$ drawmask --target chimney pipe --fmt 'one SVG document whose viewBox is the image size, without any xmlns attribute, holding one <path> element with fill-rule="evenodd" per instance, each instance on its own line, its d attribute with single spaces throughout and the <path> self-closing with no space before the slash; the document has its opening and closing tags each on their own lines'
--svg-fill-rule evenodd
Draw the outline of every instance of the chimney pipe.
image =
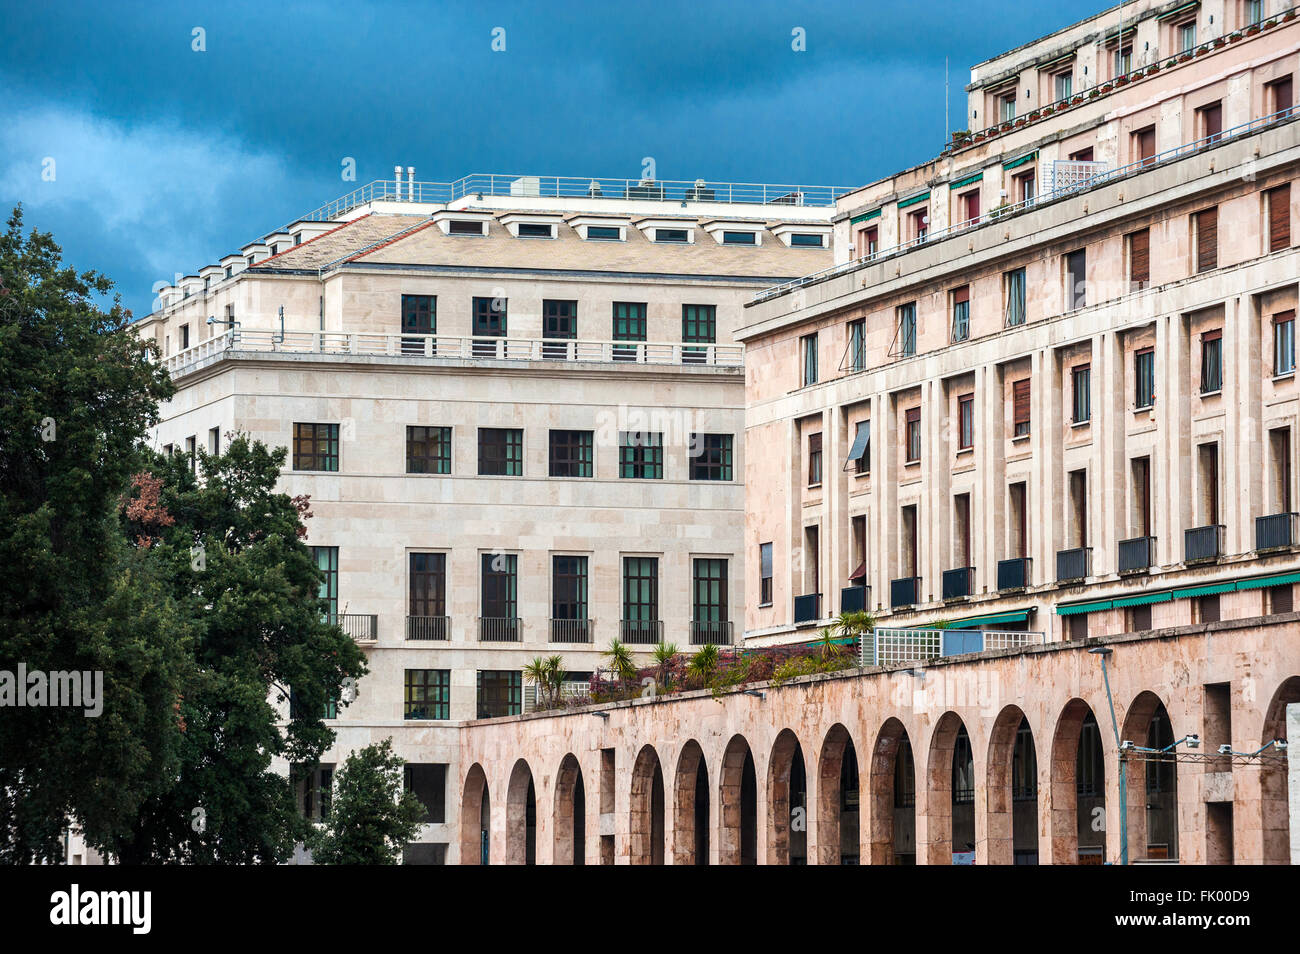
<svg viewBox="0 0 1300 954">
<path fill-rule="evenodd" d="M 414 186 L 414 177 L 415 171 L 414 167 L 408 166 L 406 171 L 407 173 L 407 195 L 408 201 L 415 201 Z"/>
</svg>

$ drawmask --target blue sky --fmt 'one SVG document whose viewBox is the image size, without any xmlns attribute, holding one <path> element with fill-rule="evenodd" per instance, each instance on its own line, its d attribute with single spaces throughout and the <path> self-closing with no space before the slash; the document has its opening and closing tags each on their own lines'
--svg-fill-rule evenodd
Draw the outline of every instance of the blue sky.
<svg viewBox="0 0 1300 954">
<path fill-rule="evenodd" d="M 964 87 L 972 64 L 1103 9 L 1097 0 L 973 0 L 933 3 L 677 2 L 631 3 L 222 3 L 35 3 L 0 0 L 6 35 L 0 44 L 0 199 L 6 209 L 24 202 L 27 225 L 54 232 L 70 264 L 107 272 L 137 316 L 148 312 L 154 284 L 195 270 L 369 180 L 390 177 L 394 164 L 415 165 L 417 179 L 444 181 L 475 173 L 637 177 L 648 155 L 662 178 L 857 186 L 936 154 L 944 138 L 944 60 L 949 58 L 951 128 L 964 126 Z M 340 178 L 345 157 L 356 159 L 356 184 Z M 805 30 L 806 51 L 791 50 L 794 28 Z M 505 52 L 491 50 L 496 27 L 505 29 Z M 205 51 L 193 50 L 195 27 L 203 29 Z"/>
</svg>

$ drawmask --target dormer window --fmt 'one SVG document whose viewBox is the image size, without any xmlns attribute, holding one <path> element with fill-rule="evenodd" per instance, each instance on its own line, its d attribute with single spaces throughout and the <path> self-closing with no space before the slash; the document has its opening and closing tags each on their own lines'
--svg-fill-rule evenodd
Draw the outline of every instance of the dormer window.
<svg viewBox="0 0 1300 954">
<path fill-rule="evenodd" d="M 523 238 L 554 238 L 554 229 L 553 225 L 545 223 L 536 223 L 520 222 L 518 225 L 518 237 Z"/>
<path fill-rule="evenodd" d="M 738 245 L 753 246 L 757 244 L 756 233 L 744 231 L 724 231 L 722 237 L 724 245 Z"/>
<path fill-rule="evenodd" d="M 461 220 L 453 219 L 448 222 L 448 233 L 454 235 L 469 235 L 482 236 L 484 231 L 481 222 L 476 220 Z"/>
<path fill-rule="evenodd" d="M 611 241 L 621 241 L 622 239 L 620 228 L 612 226 L 587 226 L 586 231 L 586 240 Z"/>
<path fill-rule="evenodd" d="M 687 229 L 664 228 L 657 228 L 655 231 L 655 243 L 664 243 L 689 244 L 689 233 Z"/>
</svg>

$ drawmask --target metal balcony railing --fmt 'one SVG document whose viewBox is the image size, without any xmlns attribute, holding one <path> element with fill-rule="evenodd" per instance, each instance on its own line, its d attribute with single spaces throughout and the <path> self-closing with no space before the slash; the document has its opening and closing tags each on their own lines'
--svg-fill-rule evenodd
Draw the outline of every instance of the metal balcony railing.
<svg viewBox="0 0 1300 954">
<path fill-rule="evenodd" d="M 561 619 L 551 618 L 550 623 L 550 634 L 549 641 L 555 643 L 592 643 L 591 626 L 591 621 L 587 619 Z"/>
<path fill-rule="evenodd" d="M 942 599 L 946 600 L 962 598 L 972 595 L 974 567 L 961 567 L 943 571 L 942 576 Z"/>
<path fill-rule="evenodd" d="M 891 608 L 900 608 L 915 605 L 919 600 L 921 577 L 910 577 L 891 580 Z"/>
<path fill-rule="evenodd" d="M 620 622 L 621 641 L 631 644 L 652 645 L 662 642 L 663 624 L 661 620 L 624 620 Z"/>
<path fill-rule="evenodd" d="M 997 565 L 997 587 L 999 591 L 1026 589 L 1030 583 L 1031 558 L 1019 557 L 999 561 Z"/>
<path fill-rule="evenodd" d="M 863 585 L 858 585 L 841 588 L 840 612 L 853 612 L 866 611 L 870 604 L 870 587 Z"/>
<path fill-rule="evenodd" d="M 1297 531 L 1300 527 L 1300 513 L 1280 513 L 1256 517 L 1255 538 L 1255 549 L 1262 550 L 1285 548 L 1295 546 L 1300 537 Z"/>
<path fill-rule="evenodd" d="M 479 617 L 479 640 L 486 642 L 516 642 L 520 640 L 520 619 L 516 617 L 505 618 L 485 617 Z"/>
<path fill-rule="evenodd" d="M 817 593 L 798 596 L 794 597 L 793 618 L 795 624 L 814 622 L 822 618 L 821 609 L 821 595 Z"/>
<path fill-rule="evenodd" d="M 982 651 L 1016 649 L 1045 643 L 1045 634 L 1041 632 L 1019 631 L 955 630 L 898 628 L 876 628 L 872 637 L 863 640 L 860 649 L 860 666 L 890 666 Z"/>
<path fill-rule="evenodd" d="M 1144 536 L 1121 541 L 1118 545 L 1118 573 L 1131 573 L 1144 571 L 1152 566 L 1155 542 L 1155 538 L 1150 536 Z"/>
<path fill-rule="evenodd" d="M 691 621 L 690 634 L 690 645 L 732 645 L 732 623 L 728 621 L 697 621 Z"/>
<path fill-rule="evenodd" d="M 377 614 L 353 614 L 349 613 L 330 616 L 329 621 L 337 625 L 348 635 L 358 642 L 372 642 L 377 640 Z"/>
<path fill-rule="evenodd" d="M 451 626 L 449 617 L 443 616 L 407 616 L 406 637 L 409 640 L 445 641 L 450 639 Z"/>
<path fill-rule="evenodd" d="M 1184 530 L 1185 562 L 1190 563 L 1217 559 L 1223 552 L 1224 525 L 1218 524 Z"/>
<path fill-rule="evenodd" d="M 1091 549 L 1087 546 L 1057 551 L 1057 571 L 1056 578 L 1058 582 L 1068 582 L 1086 579 L 1090 575 Z"/>
</svg>

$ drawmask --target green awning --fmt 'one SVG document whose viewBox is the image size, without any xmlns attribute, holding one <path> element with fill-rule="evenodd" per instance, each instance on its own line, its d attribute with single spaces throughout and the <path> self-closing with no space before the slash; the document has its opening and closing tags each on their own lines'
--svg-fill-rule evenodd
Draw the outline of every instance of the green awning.
<svg viewBox="0 0 1300 954">
<path fill-rule="evenodd" d="M 1195 8 L 1200 5 L 1200 0 L 1193 0 L 1193 2 L 1189 2 L 1158 16 L 1157 19 L 1161 21 L 1174 17 L 1184 12 Z"/>
<path fill-rule="evenodd" d="M 880 217 L 881 213 L 881 209 L 875 209 L 875 210 L 851 217 L 850 224 L 857 224 L 861 222 L 868 221 Z"/>
<path fill-rule="evenodd" d="M 1236 591 L 1237 583 L 1231 583 L 1211 584 L 1177 589 L 1172 592 L 1172 598 L 1190 598 Z"/>
<path fill-rule="evenodd" d="M 1146 593 L 1128 597 L 1117 598 L 1113 600 L 1114 609 L 1172 601 L 1172 592 L 1167 590 L 1158 592 Z"/>
<path fill-rule="evenodd" d="M 1039 152 L 1035 151 L 1003 164 L 1002 168 L 1005 170 L 1013 169 L 1036 160 Z"/>
<path fill-rule="evenodd" d="M 1056 607 L 1057 614 L 1063 616 L 1088 613 L 1111 609 L 1114 605 L 1111 599 L 1091 602 L 1060 605 Z"/>
<path fill-rule="evenodd" d="M 1019 610 L 974 617 L 951 621 L 950 626 L 954 628 L 989 625 L 1003 623 L 1024 622 L 1028 620 L 1030 610 Z"/>
<path fill-rule="evenodd" d="M 1260 577 L 1239 581 L 1236 585 L 1237 590 L 1248 590 L 1295 583 L 1300 582 L 1300 572 L 1279 575 Z"/>
<path fill-rule="evenodd" d="M 949 189 L 957 189 L 976 182 L 982 181 L 983 175 L 983 170 L 956 181 L 949 183 Z"/>
<path fill-rule="evenodd" d="M 927 192 L 912 196 L 906 199 L 902 199 L 898 201 L 897 206 L 900 210 L 925 201 L 929 199 L 931 193 Z"/>
</svg>

